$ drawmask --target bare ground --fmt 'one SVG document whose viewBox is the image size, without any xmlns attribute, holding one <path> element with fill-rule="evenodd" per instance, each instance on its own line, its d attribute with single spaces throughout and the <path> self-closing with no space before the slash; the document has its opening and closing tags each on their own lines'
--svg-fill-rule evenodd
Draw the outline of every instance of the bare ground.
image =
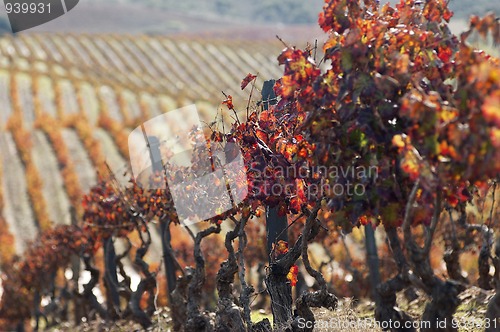
<svg viewBox="0 0 500 332">
<path fill-rule="evenodd" d="M 374 303 L 367 301 L 362 301 L 359 303 L 355 303 L 350 299 L 342 299 L 336 311 L 331 311 L 324 309 L 314 309 L 317 326 L 313 331 L 336 332 L 381 331 L 381 329 L 366 324 L 373 323 Z M 459 307 L 455 315 L 455 319 L 463 325 L 469 326 L 469 328 L 459 328 L 459 332 L 474 332 L 483 331 L 484 329 L 476 327 L 472 328 L 473 323 L 479 324 L 483 321 L 488 301 L 493 296 L 493 292 L 489 291 L 485 291 L 475 287 L 472 287 L 461 294 L 462 303 Z M 60 331 L 77 331 L 81 332 L 94 331 L 112 331 L 116 332 L 127 331 L 140 331 L 141 327 L 137 323 L 126 321 L 120 321 L 113 324 L 109 324 L 103 321 L 95 321 L 88 323 L 84 323 L 76 328 L 72 324 L 68 324 L 52 329 L 53 332 Z M 421 295 L 418 299 L 409 303 L 401 296 L 398 303 L 401 303 L 401 307 L 415 319 L 420 317 L 428 300 L 426 297 Z M 150 331 L 171 331 L 171 319 L 169 315 L 169 310 L 163 308 L 158 310 L 154 318 L 154 324 Z M 270 313 L 263 310 L 252 313 L 252 320 L 257 321 L 267 318 L 272 320 Z"/>
</svg>

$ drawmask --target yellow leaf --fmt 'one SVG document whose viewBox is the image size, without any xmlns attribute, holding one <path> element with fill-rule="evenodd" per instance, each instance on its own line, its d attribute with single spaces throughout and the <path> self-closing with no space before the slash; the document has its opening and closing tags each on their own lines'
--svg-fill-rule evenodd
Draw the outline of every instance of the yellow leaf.
<svg viewBox="0 0 500 332">
<path fill-rule="evenodd" d="M 400 149 L 405 147 L 405 143 L 401 135 L 395 135 L 392 140 L 392 144 Z"/>
<path fill-rule="evenodd" d="M 492 122 L 498 127 L 500 127 L 500 93 L 496 92 L 498 93 L 491 95 L 487 97 L 486 98 L 482 107 L 482 112 L 485 119 Z"/>
</svg>

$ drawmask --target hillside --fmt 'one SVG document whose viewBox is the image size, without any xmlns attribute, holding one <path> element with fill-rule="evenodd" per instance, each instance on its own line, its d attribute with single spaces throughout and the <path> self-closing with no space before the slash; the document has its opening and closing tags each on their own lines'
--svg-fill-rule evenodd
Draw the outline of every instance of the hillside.
<svg viewBox="0 0 500 332">
<path fill-rule="evenodd" d="M 167 11 L 189 13 L 199 17 L 218 17 L 222 18 L 243 20 L 249 22 L 257 22 L 274 23 L 278 22 L 290 24 L 314 24 L 317 19 L 317 14 L 325 2 L 321 0 L 267 0 L 245 1 L 215 0 L 206 0 L 202 1 L 192 0 L 179 1 L 173 0 L 143 0 L 139 1 L 123 0 L 112 0 L 107 3 L 114 3 L 118 6 L 125 4 L 139 4 L 145 7 L 159 8 Z M 500 2 L 484 0 L 451 0 L 449 6 L 454 11 L 456 19 L 467 19 L 471 14 L 479 15 L 483 15 L 489 11 L 500 13 Z M 393 4 L 399 2 L 395 0 L 388 0 Z M 94 3 L 98 3 L 98 0 L 93 0 Z M 388 2 L 383 0 L 381 3 Z"/>
<path fill-rule="evenodd" d="M 316 23 L 317 14 L 322 6 L 313 7 L 316 12 L 313 23 L 288 25 L 279 21 L 257 22 L 236 16 L 223 16 L 201 10 L 191 11 L 163 8 L 145 5 L 141 2 L 116 2 L 111 0 L 104 2 L 81 1 L 75 9 L 54 20 L 21 33 L 39 33 L 43 32 L 60 33 L 94 33 L 105 34 L 109 33 L 163 35 L 179 35 L 200 36 L 214 38 L 253 40 L 274 40 L 276 35 L 281 36 L 284 40 L 298 42 L 313 41 L 322 33 Z M 5 11 L 0 11 L 0 34 L 10 30 Z"/>
<path fill-rule="evenodd" d="M 216 17 L 230 20 L 234 20 L 250 22 L 254 22 L 298 24 L 314 24 L 317 19 L 317 15 L 324 1 L 322 0 L 266 0 L 244 1 L 218 0 L 205 0 L 201 1 L 193 0 L 182 1 L 170 0 L 143 0 L 139 1 L 121 0 L 113 0 L 107 2 L 120 6 L 124 4 L 138 4 L 145 7 L 158 8 L 170 12 L 190 13 L 193 17 L 206 18 Z M 99 0 L 92 0 L 91 3 L 99 3 Z"/>
<path fill-rule="evenodd" d="M 262 78 L 279 77 L 280 71 L 275 59 L 281 47 L 278 43 L 255 42 L 251 44 L 242 42 L 226 42 L 217 40 L 117 35 L 25 34 L 19 37 L 5 36 L 0 39 L 0 101 L 2 108 L 0 115 L 0 193 L 0 218 L 4 217 L 3 233 L 10 232 L 15 240 L 15 251 L 19 253 L 25 248 L 26 242 L 34 238 L 39 228 L 43 229 L 50 224 L 70 224 L 71 205 L 78 208 L 81 194 L 86 192 L 96 181 L 96 171 L 103 168 L 100 162 L 106 161 L 121 181 L 123 177 L 128 153 L 127 136 L 141 121 L 191 103 L 196 102 L 204 122 L 212 122 L 218 112 L 218 106 L 224 98 L 221 89 L 234 96 L 235 103 L 245 106 L 249 93 L 239 90 L 241 79 L 249 72 L 259 72 Z M 0 251 L 5 251 L 9 244 L 3 243 Z"/>
<path fill-rule="evenodd" d="M 272 40 L 277 35 L 291 43 L 298 43 L 312 42 L 316 39 L 322 40 L 322 34 L 317 24 L 317 14 L 321 9 L 322 1 L 303 2 L 297 0 L 262 2 L 229 2 L 225 8 L 215 5 L 224 1 L 199 1 L 189 0 L 181 2 L 173 1 L 162 2 L 153 0 L 134 1 L 124 0 L 110 0 L 106 2 L 91 0 L 86 2 L 81 1 L 76 9 L 57 19 L 29 30 L 27 33 L 53 32 L 58 33 L 66 32 L 79 33 L 110 33 L 178 35 L 239 40 Z M 490 11 L 500 12 L 500 3 L 495 2 L 463 0 L 451 0 L 450 6 L 454 13 L 450 26 L 455 33 L 463 31 L 467 26 L 468 17 L 473 14 L 482 15 Z M 0 32 L 9 28 L 4 11 L 0 13 Z"/>
</svg>

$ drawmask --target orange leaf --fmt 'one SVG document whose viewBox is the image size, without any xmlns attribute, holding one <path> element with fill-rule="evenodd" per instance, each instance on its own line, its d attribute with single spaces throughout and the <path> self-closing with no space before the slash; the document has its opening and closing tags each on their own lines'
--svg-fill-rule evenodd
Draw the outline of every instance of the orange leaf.
<svg viewBox="0 0 500 332">
<path fill-rule="evenodd" d="M 392 144 L 400 149 L 404 148 L 405 147 L 405 143 L 404 138 L 400 135 L 395 135 L 392 140 Z"/>
<path fill-rule="evenodd" d="M 290 282 L 291 286 L 296 286 L 296 285 L 298 281 L 298 271 L 299 273 L 298 267 L 297 265 L 293 265 L 290 269 L 287 275 L 287 278 Z"/>
<path fill-rule="evenodd" d="M 494 147 L 496 148 L 500 148 L 500 129 L 494 128 L 492 128 L 490 134 L 490 138 Z"/>
<path fill-rule="evenodd" d="M 244 90 L 250 82 L 251 82 L 256 79 L 257 76 L 250 73 L 242 80 L 241 85 L 241 89 Z"/>
<path fill-rule="evenodd" d="M 500 127 L 500 93 L 497 93 L 486 98 L 482 107 L 482 112 L 485 119 L 493 123 L 498 127 Z"/>
</svg>

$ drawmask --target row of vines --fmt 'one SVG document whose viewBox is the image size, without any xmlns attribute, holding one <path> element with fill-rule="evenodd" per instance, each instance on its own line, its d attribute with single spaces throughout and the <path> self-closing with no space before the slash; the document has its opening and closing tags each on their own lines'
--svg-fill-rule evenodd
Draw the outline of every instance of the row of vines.
<svg viewBox="0 0 500 332">
<path fill-rule="evenodd" d="M 121 86 L 154 94 L 165 93 L 170 96 L 177 96 L 193 100 L 208 100 L 214 102 L 219 99 L 220 93 L 216 86 L 221 82 L 226 86 L 237 86 L 240 72 L 259 71 L 267 77 L 275 77 L 279 75 L 279 68 L 271 61 L 281 46 L 274 42 L 257 42 L 251 45 L 240 42 L 208 41 L 200 39 L 190 39 L 143 36 L 134 37 L 111 35 L 85 36 L 87 35 L 27 34 L 15 38 L 7 36 L 3 37 L 0 46 L 2 55 L 11 61 L 10 66 L 14 65 L 22 69 L 29 67 L 44 71 L 49 67 L 51 72 L 59 74 L 75 75 L 79 78 L 84 77 Z M 244 91 L 234 89 L 234 95 L 240 98 L 248 98 Z"/>
</svg>

